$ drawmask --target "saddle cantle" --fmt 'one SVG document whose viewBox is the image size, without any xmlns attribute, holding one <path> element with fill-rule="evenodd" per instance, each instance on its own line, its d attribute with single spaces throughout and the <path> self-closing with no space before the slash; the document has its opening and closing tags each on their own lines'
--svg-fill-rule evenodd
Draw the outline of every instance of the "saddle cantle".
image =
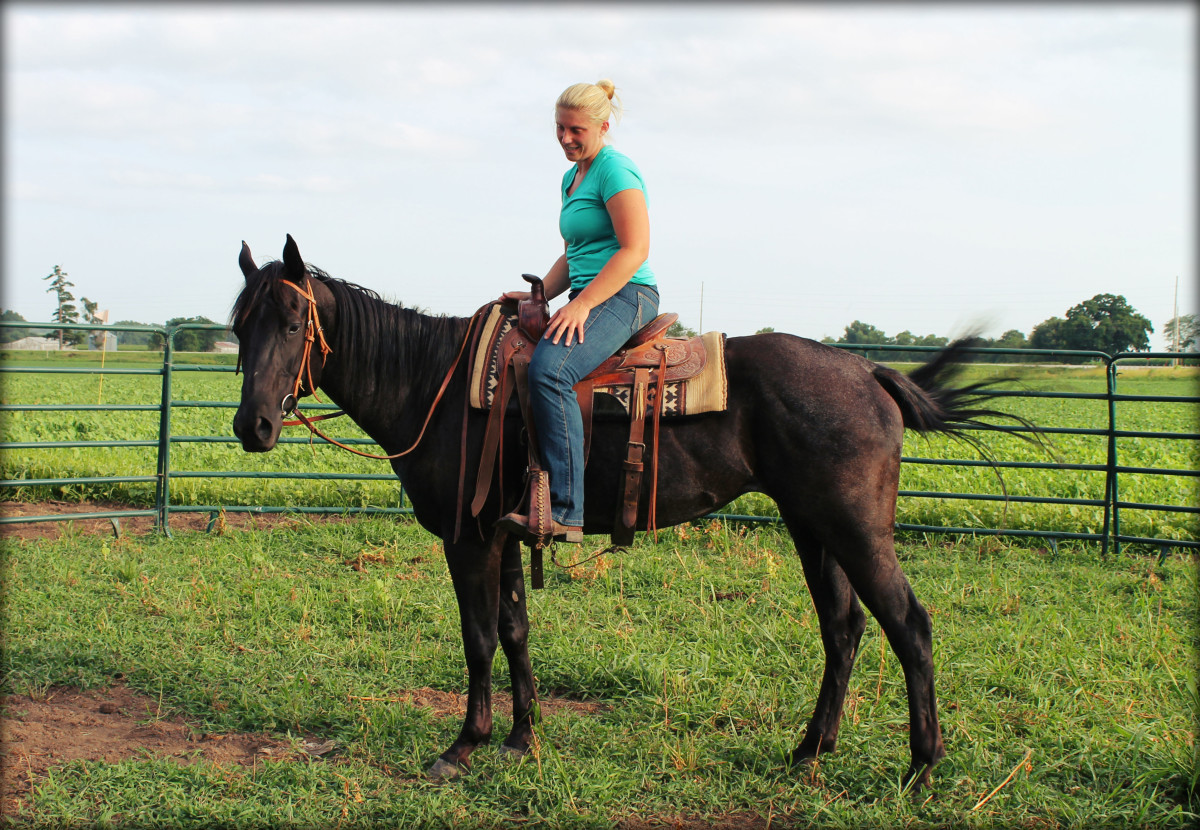
<svg viewBox="0 0 1200 830">
<path fill-rule="evenodd" d="M 651 478 L 648 527 L 655 528 L 656 465 L 658 418 L 724 410 L 727 406 L 727 383 L 724 360 L 724 335 L 717 331 L 689 338 L 671 338 L 664 335 L 679 315 L 665 312 L 634 334 L 624 346 L 574 386 L 584 423 L 585 464 L 590 450 L 592 416 L 597 395 L 604 394 L 617 401 L 630 419 L 630 433 L 623 464 L 620 503 L 612 534 L 614 545 L 628 545 L 633 541 L 646 454 L 645 428 L 652 426 L 650 449 Z M 549 317 L 539 279 L 523 274 L 533 287 L 531 299 L 517 304 L 495 303 L 483 318 L 471 356 L 469 405 L 489 412 L 471 514 L 478 517 L 490 488 L 503 432 L 503 419 L 514 391 L 524 398 L 523 384 L 529 361 Z M 530 436 L 529 492 L 525 497 L 531 507 L 548 494 L 532 491 L 547 486 L 524 400 L 520 409 Z M 534 587 L 541 587 L 540 540 L 536 545 L 530 573 Z"/>
</svg>

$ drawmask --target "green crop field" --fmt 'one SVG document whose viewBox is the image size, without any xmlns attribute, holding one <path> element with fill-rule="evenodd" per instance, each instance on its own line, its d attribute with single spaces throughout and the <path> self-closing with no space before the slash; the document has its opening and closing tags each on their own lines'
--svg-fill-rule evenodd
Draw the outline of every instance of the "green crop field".
<svg viewBox="0 0 1200 830">
<path fill-rule="evenodd" d="M 171 502 L 176 505 L 298 505 L 340 507 L 400 507 L 403 503 L 395 480 L 371 481 L 180 477 L 171 481 Z M 1027 470 L 906 463 L 902 469 L 901 490 L 1103 500 L 1106 492 L 1103 471 Z M 899 500 L 898 521 L 909 524 L 1094 533 L 1102 531 L 1103 510 L 1096 506 L 906 497 Z M 300 471 L 387 476 L 389 465 L 301 440 L 264 455 L 243 454 L 235 443 L 190 442 L 172 443 L 170 465 L 173 474 L 240 471 L 248 473 Z M 158 376 L 5 374 L 2 401 L 8 404 L 114 403 L 158 404 L 162 382 Z M 156 440 L 159 420 L 158 412 L 0 412 L 0 426 L 7 441 Z M 15 449 L 4 452 L 0 472 L 6 480 L 154 474 L 156 449 L 150 448 Z M 991 457 L 1001 462 L 1104 464 L 1108 455 L 1105 436 L 1054 435 L 1050 452 L 1007 435 L 981 435 Z M 1106 429 L 1108 404 L 1102 400 L 1007 398 L 1002 406 L 1045 427 Z M 1118 463 L 1125 466 L 1191 470 L 1200 469 L 1200 440 L 1119 438 Z M 1119 403 L 1116 424 L 1119 430 L 1200 433 L 1200 406 L 1194 403 Z M 1124 472 L 1118 481 L 1121 500 L 1134 503 L 1194 506 L 1200 502 L 1200 478 Z M 153 504 L 152 483 L 105 484 L 9 487 L 6 497 L 21 499 L 103 499 L 138 505 Z M 1123 395 L 1197 396 L 1200 392 L 1197 369 L 1139 368 L 1121 369 L 1116 390 Z M 1196 540 L 1200 535 L 1197 515 L 1128 508 L 1121 513 L 1122 534 L 1174 540 Z M 1017 389 L 1094 394 L 1105 392 L 1104 372 L 1096 368 L 1021 368 Z M 207 371 L 174 371 L 171 396 L 177 401 L 237 401 L 240 378 L 208 364 Z M 230 439 L 233 408 L 192 408 L 176 405 L 171 416 L 173 437 L 221 436 Z M 904 455 L 915 458 L 980 459 L 975 449 L 941 436 L 925 437 L 909 432 Z M 774 515 L 774 505 L 766 498 L 749 494 L 725 509 L 731 514 Z M 3 366 L 61 366 L 63 356 L 22 353 L 4 356 Z M 109 359 L 108 367 L 155 368 L 162 358 L 156 354 L 121 354 Z M 177 362 L 232 365 L 233 356 L 182 355 Z M 341 439 L 366 437 L 346 420 L 332 424 L 329 433 Z M 1006 367 L 970 366 L 965 381 L 1015 371 Z M 70 365 L 97 365 L 96 356 L 72 355 Z M 297 426 L 286 433 L 303 440 L 307 431 Z"/>
<path fill-rule="evenodd" d="M 75 761 L 49 769 L 3 821 L 10 827 L 246 828 L 386 827 L 689 828 L 1183 828 L 1196 826 L 1200 801 L 1196 762 L 1197 571 L 1192 556 L 1097 558 L 1095 548 L 1063 544 L 1056 552 L 969 539 L 900 547 L 901 562 L 933 619 L 940 709 L 948 756 L 935 770 L 932 789 L 914 797 L 899 786 L 908 757 L 904 677 L 873 619 L 868 623 L 850 685 L 839 748 L 814 768 L 787 771 L 782 758 L 798 742 L 819 688 L 823 659 L 815 615 L 790 541 L 776 527 L 739 528 L 719 522 L 677 528 L 571 571 L 548 567 L 547 589 L 529 595 L 533 667 L 543 700 L 588 702 L 589 708 L 559 709 L 541 721 L 533 751 L 518 761 L 497 752 L 512 713 L 498 709 L 494 743 L 475 752 L 472 774 L 452 784 L 432 784 L 422 773 L 455 737 L 461 721 L 412 697 L 464 692 L 465 674 L 453 592 L 435 539 L 407 519 L 372 518 L 327 525 L 299 518 L 271 531 L 233 531 L 106 539 L 67 531 L 57 540 L 5 541 L 1 689 L 44 700 L 62 686 L 105 687 L 119 677 L 198 733 L 221 739 L 233 730 L 335 747 L 321 758 L 261 758 L 246 768 L 143 754 L 118 761 Z M 507 666 L 498 652 L 495 687 L 508 689 Z"/>
</svg>

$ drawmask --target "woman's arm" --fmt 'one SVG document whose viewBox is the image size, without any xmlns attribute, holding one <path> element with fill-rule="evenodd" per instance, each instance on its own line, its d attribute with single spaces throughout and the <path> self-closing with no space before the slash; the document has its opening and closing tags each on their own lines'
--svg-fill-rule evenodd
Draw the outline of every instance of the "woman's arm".
<svg viewBox="0 0 1200 830">
<path fill-rule="evenodd" d="M 632 188 L 616 193 L 605 203 L 613 225 L 619 248 L 592 281 L 571 301 L 552 316 L 544 336 L 558 343 L 565 332 L 567 336 L 566 345 L 571 345 L 576 335 L 580 343 L 584 338 L 584 325 L 592 309 L 611 297 L 627 283 L 647 259 L 649 250 L 649 219 L 644 194 L 640 189 Z M 565 254 L 551 271 L 553 275 L 561 262 L 563 277 L 568 282 Z M 547 296 L 556 296 L 550 293 L 549 274 L 547 280 Z"/>
</svg>

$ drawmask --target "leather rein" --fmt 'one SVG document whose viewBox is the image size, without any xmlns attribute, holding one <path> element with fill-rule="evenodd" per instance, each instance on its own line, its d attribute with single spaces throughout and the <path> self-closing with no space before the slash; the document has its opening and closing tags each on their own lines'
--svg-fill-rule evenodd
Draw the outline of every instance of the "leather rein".
<svg viewBox="0 0 1200 830">
<path fill-rule="evenodd" d="M 319 342 L 323 368 L 327 357 L 332 351 L 327 342 L 319 318 L 315 297 L 312 292 L 310 279 L 306 278 L 304 288 L 286 279 L 282 283 L 297 291 L 308 303 L 304 351 L 292 390 L 281 402 L 281 411 L 284 415 L 294 414 L 297 420 L 283 421 L 284 426 L 304 425 L 315 435 L 332 444 L 357 455 L 378 460 L 390 460 L 409 454 L 417 448 L 461 360 L 476 320 L 481 315 L 482 309 L 473 315 L 462 344 L 454 361 L 443 380 L 414 443 L 406 450 L 389 455 L 367 453 L 346 445 L 322 433 L 312 422 L 330 419 L 344 415 L 344 410 L 313 417 L 306 417 L 299 409 L 299 395 L 306 379 L 308 389 L 315 399 L 321 401 L 312 380 L 312 347 Z M 292 407 L 288 409 L 288 398 L 292 398 Z"/>
</svg>

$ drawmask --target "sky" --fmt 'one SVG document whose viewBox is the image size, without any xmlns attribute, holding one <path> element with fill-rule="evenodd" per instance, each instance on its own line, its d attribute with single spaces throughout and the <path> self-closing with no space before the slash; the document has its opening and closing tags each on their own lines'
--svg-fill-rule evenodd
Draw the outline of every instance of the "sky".
<svg viewBox="0 0 1200 830">
<path fill-rule="evenodd" d="M 244 239 L 259 262 L 279 258 L 289 233 L 308 262 L 408 306 L 463 317 L 508 289 L 524 288 L 522 272 L 544 274 L 560 253 L 559 182 L 568 165 L 555 140 L 553 102 L 573 82 L 612 78 L 626 111 L 610 132 L 613 146 L 634 160 L 646 180 L 651 226 L 650 260 L 667 310 L 694 329 L 747 335 L 765 327 L 821 339 L 860 319 L 892 335 L 1024 332 L 1098 293 L 1120 294 L 1156 328 L 1150 343 L 1160 350 L 1177 291 L 1180 313 L 1199 311 L 1194 240 L 1196 13 L 1193 3 L 1003 4 L 952 3 L 582 4 L 9 4 L 3 4 L 4 264 L 2 304 L 30 320 L 47 321 L 56 305 L 43 278 L 57 266 L 114 321 L 203 316 L 224 323 L 243 281 L 236 260 Z"/>
</svg>

